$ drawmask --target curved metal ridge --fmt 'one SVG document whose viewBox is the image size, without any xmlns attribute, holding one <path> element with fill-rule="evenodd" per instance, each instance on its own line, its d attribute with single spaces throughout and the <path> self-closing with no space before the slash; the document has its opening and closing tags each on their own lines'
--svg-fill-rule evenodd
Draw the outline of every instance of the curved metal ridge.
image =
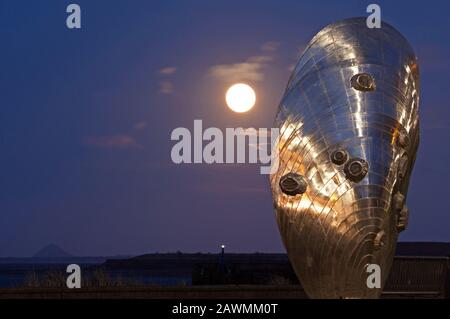
<svg viewBox="0 0 450 319">
<path fill-rule="evenodd" d="M 399 232 L 407 226 L 408 210 L 405 203 L 410 176 L 419 142 L 419 74 L 416 56 L 405 38 L 390 25 L 383 23 L 381 29 L 368 29 L 365 18 L 352 18 L 332 24 L 324 28 L 313 38 L 294 69 L 279 107 L 275 123 L 280 129 L 280 138 L 277 147 L 280 163 L 277 171 L 270 177 L 277 222 L 291 262 L 307 294 L 313 298 L 378 298 L 383 290 L 367 287 L 367 264 L 378 264 L 381 268 L 381 281 L 383 286 L 389 274 Z M 289 174 L 301 175 L 306 185 L 304 193 L 292 197 L 281 190 L 280 179 Z"/>
</svg>

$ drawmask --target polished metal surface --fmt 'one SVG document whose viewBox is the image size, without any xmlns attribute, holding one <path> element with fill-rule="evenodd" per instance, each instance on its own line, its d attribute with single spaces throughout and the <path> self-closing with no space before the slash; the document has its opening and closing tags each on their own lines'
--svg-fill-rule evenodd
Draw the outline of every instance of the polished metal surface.
<svg viewBox="0 0 450 319">
<path fill-rule="evenodd" d="M 378 264 L 381 268 L 382 287 L 389 274 L 399 232 L 407 226 L 408 210 L 405 203 L 410 176 L 419 142 L 419 72 L 415 54 L 404 37 L 390 25 L 383 23 L 381 29 L 368 29 L 365 18 L 352 18 L 325 27 L 312 40 L 299 60 L 291 76 L 277 114 L 276 123 L 280 130 L 280 138 L 276 147 L 280 160 L 278 170 L 270 176 L 277 222 L 291 262 L 307 294 L 312 298 L 378 298 L 382 289 L 367 287 L 367 264 Z M 294 181 L 303 181 L 307 184 L 296 187 Z"/>
</svg>

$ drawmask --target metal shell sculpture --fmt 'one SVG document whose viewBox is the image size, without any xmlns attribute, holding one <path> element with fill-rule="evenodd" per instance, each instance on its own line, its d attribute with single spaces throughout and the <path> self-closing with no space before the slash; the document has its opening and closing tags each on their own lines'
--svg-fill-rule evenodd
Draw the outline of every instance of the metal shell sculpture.
<svg viewBox="0 0 450 319">
<path fill-rule="evenodd" d="M 277 222 L 292 265 L 308 296 L 312 298 L 378 298 L 389 274 L 395 251 L 398 233 L 407 227 L 408 210 L 405 204 L 410 176 L 419 142 L 419 74 L 416 56 L 405 38 L 391 26 L 385 23 L 378 29 L 368 29 L 365 18 L 351 18 L 325 27 L 310 42 L 293 71 L 277 113 L 276 123 L 280 130 L 280 136 L 275 149 L 279 157 L 279 167 L 270 177 Z M 381 289 L 369 288 L 367 281 L 369 274 L 367 269 L 370 264 L 379 264 L 381 271 Z"/>
</svg>

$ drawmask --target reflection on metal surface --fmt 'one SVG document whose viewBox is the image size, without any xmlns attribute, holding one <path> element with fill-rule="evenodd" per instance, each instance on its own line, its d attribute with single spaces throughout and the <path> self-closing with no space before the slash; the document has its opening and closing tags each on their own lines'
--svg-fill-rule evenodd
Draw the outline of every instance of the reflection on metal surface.
<svg viewBox="0 0 450 319">
<path fill-rule="evenodd" d="M 382 289 L 369 289 L 366 284 L 367 277 L 366 268 L 368 264 L 380 264 L 383 285 L 388 277 L 399 232 L 407 226 L 408 211 L 404 203 L 419 141 L 418 103 L 419 99 L 419 72 L 416 58 L 410 46 L 400 33 L 386 23 L 379 29 L 367 29 L 364 18 L 352 18 L 327 26 L 314 37 L 299 60 L 288 84 L 275 121 L 280 129 L 280 137 L 277 147 L 280 163 L 278 170 L 270 178 L 278 225 L 291 262 L 308 295 L 313 298 L 378 298 Z M 288 174 L 298 174 L 307 185 L 302 193 L 292 197 L 283 190 L 282 178 Z M 336 154 L 336 150 L 344 150 L 343 154 Z"/>
<path fill-rule="evenodd" d="M 404 153 L 401 157 L 398 162 L 398 176 L 397 176 L 400 181 L 408 174 L 408 157 L 406 153 Z"/>
<path fill-rule="evenodd" d="M 409 212 L 409 210 L 405 204 L 398 215 L 397 228 L 398 232 L 401 232 L 405 230 L 408 224 Z"/>
<path fill-rule="evenodd" d="M 374 249 L 377 250 L 381 249 L 384 245 L 385 234 L 384 230 L 382 230 L 375 236 L 374 243 Z"/>
<path fill-rule="evenodd" d="M 408 134 L 406 131 L 402 130 L 402 132 L 399 132 L 399 135 L 397 140 L 398 144 L 398 146 L 403 147 L 401 148 L 405 148 L 407 147 L 409 143 L 409 139 Z"/>
</svg>

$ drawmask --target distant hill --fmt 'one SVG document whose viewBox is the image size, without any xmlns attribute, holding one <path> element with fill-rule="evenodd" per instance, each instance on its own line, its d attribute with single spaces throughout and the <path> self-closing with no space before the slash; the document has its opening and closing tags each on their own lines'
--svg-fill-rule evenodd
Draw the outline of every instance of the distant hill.
<svg viewBox="0 0 450 319">
<path fill-rule="evenodd" d="M 83 265 L 96 265 L 101 264 L 108 260 L 123 259 L 130 258 L 132 257 L 127 255 L 105 256 L 76 256 L 72 255 L 57 245 L 51 243 L 40 250 L 31 257 L 0 257 L 0 265 L 14 265 L 31 264 L 38 265 L 51 264 L 55 265 L 58 264 L 67 265 L 73 263 Z"/>
<path fill-rule="evenodd" d="M 33 258 L 68 258 L 73 257 L 73 256 L 65 251 L 60 247 L 54 244 L 51 244 L 46 246 L 33 255 Z"/>
</svg>

